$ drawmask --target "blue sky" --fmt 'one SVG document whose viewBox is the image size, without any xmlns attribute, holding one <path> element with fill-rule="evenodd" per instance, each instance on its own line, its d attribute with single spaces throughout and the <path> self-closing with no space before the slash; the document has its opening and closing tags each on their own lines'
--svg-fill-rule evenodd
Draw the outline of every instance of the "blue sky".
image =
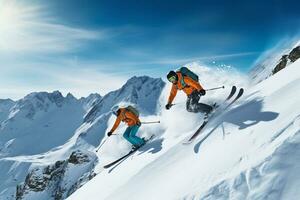
<svg viewBox="0 0 300 200">
<path fill-rule="evenodd" d="M 156 77 L 163 77 L 169 70 L 192 61 L 199 61 L 210 64 L 214 61 L 218 64 L 230 65 L 246 73 L 261 54 L 284 38 L 295 37 L 299 30 L 300 21 L 299 2 L 290 0 L 258 1 L 243 1 L 239 0 L 223 1 L 184 0 L 162 1 L 157 0 L 147 1 L 130 0 L 124 1 L 112 0 L 108 1 L 60 0 L 45 1 L 35 0 L 0 0 L 0 60 L 0 82 L 2 86 L 0 90 L 0 98 L 19 98 L 30 92 L 59 90 L 65 93 L 70 92 L 78 96 L 84 96 L 92 92 L 98 92 L 102 95 L 111 90 L 119 88 L 128 78 L 134 75 L 148 75 Z"/>
</svg>

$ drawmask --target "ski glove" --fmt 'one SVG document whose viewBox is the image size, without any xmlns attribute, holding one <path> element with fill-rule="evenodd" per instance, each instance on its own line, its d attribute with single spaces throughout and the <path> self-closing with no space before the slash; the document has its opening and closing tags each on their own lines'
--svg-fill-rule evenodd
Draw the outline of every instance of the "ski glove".
<svg viewBox="0 0 300 200">
<path fill-rule="evenodd" d="M 198 95 L 204 96 L 206 93 L 207 92 L 203 89 L 201 89 L 198 93 L 200 94 Z"/>
<path fill-rule="evenodd" d="M 171 108 L 172 104 L 168 104 L 170 103 L 166 104 L 165 108 L 168 110 Z"/>
<path fill-rule="evenodd" d="M 110 130 L 107 134 L 108 138 L 109 137 L 113 134 L 112 133 Z"/>
</svg>

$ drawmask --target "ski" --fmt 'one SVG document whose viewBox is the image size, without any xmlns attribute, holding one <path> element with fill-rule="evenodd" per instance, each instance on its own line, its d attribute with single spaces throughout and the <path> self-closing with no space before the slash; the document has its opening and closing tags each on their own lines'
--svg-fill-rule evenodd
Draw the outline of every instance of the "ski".
<svg viewBox="0 0 300 200">
<path fill-rule="evenodd" d="M 227 97 L 225 101 L 229 100 L 235 93 L 237 89 L 236 86 L 232 86 L 231 92 L 230 93 L 228 97 Z"/>
<path fill-rule="evenodd" d="M 200 133 L 206 125 L 208 122 L 216 112 L 216 111 L 206 119 L 203 122 L 193 135 L 190 137 L 188 141 L 183 143 L 184 144 L 188 144 L 192 143 L 192 142 Z M 244 89 L 242 88 L 240 88 L 238 93 L 236 97 L 223 109 L 223 111 L 227 109 L 234 103 L 243 95 L 244 91 Z M 237 87 L 233 86 L 229 96 L 226 98 L 225 102 L 226 102 L 233 96 L 236 91 L 236 88 Z"/>
<path fill-rule="evenodd" d="M 244 89 L 242 88 L 240 88 L 238 93 L 237 96 L 224 108 L 226 109 L 232 105 L 234 103 L 243 95 L 244 91 Z"/>
<path fill-rule="evenodd" d="M 208 122 L 208 120 L 205 120 L 201 125 L 187 142 L 183 143 L 184 144 L 190 144 L 198 135 Z"/>
<path fill-rule="evenodd" d="M 231 90 L 228 96 L 223 102 L 222 104 L 223 104 L 230 100 L 234 94 L 235 94 L 237 90 L 236 86 L 232 86 Z M 214 107 L 218 108 L 220 106 L 216 103 L 213 104 L 217 106 Z"/>
<path fill-rule="evenodd" d="M 123 160 L 127 158 L 131 155 L 135 153 L 136 151 L 142 147 L 148 142 L 154 138 L 154 135 L 152 135 L 144 142 L 146 143 L 138 148 L 134 149 L 133 149 L 123 156 L 116 160 L 102 167 L 106 169 L 109 168 L 114 165 Z"/>
<path fill-rule="evenodd" d="M 127 157 L 128 157 L 132 154 L 138 150 L 138 149 L 139 148 L 132 150 L 123 156 L 116 160 L 102 167 L 106 169 L 109 168 L 119 162 Z"/>
</svg>

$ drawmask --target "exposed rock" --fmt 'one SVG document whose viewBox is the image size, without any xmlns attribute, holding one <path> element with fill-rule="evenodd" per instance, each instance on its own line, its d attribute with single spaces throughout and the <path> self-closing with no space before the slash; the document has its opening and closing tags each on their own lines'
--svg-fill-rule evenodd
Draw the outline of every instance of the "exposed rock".
<svg viewBox="0 0 300 200">
<path fill-rule="evenodd" d="M 298 46 L 294 48 L 289 54 L 290 55 L 283 55 L 279 62 L 273 70 L 273 74 L 274 74 L 286 67 L 289 60 L 292 62 L 294 62 L 298 59 L 300 58 L 300 46 Z"/>
<path fill-rule="evenodd" d="M 280 60 L 280 61 L 273 70 L 273 74 L 274 74 L 286 67 L 288 60 L 288 55 L 283 55 L 281 59 Z"/>
<path fill-rule="evenodd" d="M 70 195 L 85 183 L 91 179 L 96 175 L 93 170 L 97 161 L 97 156 L 92 153 L 87 152 L 85 153 L 79 150 L 75 150 L 77 151 L 72 152 L 69 158 L 62 161 L 58 161 L 54 164 L 43 167 L 39 167 L 32 170 L 26 177 L 24 183 L 17 186 L 16 191 L 16 199 L 19 200 L 23 199 L 27 199 L 28 196 L 32 197 L 41 193 L 47 193 L 51 199 L 57 200 L 61 200 L 66 198 Z M 66 177 L 68 177 L 69 173 L 74 170 L 84 172 L 77 177 L 75 177 L 73 181 L 69 182 Z"/>
<path fill-rule="evenodd" d="M 296 60 L 300 58 L 300 46 L 298 46 L 294 48 L 290 53 L 288 57 L 291 61 L 291 62 L 295 62 Z"/>
<path fill-rule="evenodd" d="M 65 191 L 66 190 L 61 187 L 58 187 L 53 196 L 54 200 L 60 200 L 64 199 L 63 196 Z"/>
<path fill-rule="evenodd" d="M 16 200 L 21 200 L 24 194 L 24 190 L 25 191 L 22 185 L 17 185 L 16 190 Z"/>
<path fill-rule="evenodd" d="M 41 192 L 43 191 L 52 184 L 57 185 L 56 183 L 64 176 L 66 166 L 67 162 L 65 161 L 57 161 L 54 165 L 50 166 L 47 166 L 47 167 L 43 169 L 39 168 L 34 169 L 26 176 L 24 184 L 20 185 L 17 186 L 17 188 L 16 195 L 17 199 L 22 199 L 23 196 L 27 193 L 31 191 L 34 192 Z M 58 192 L 62 189 L 58 187 L 56 191 L 54 196 L 59 196 Z M 56 198 L 54 199 L 58 199 L 60 198 Z"/>
<path fill-rule="evenodd" d="M 76 164 L 81 164 L 87 162 L 89 162 L 90 161 L 88 156 L 80 151 L 79 150 L 72 152 L 72 153 L 69 158 L 68 161 L 69 163 Z"/>
</svg>

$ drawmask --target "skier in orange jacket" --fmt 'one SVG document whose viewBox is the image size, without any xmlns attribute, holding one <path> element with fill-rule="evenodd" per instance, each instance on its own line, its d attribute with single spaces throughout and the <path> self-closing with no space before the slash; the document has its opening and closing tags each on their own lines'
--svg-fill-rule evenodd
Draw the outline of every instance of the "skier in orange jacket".
<svg viewBox="0 0 300 200">
<path fill-rule="evenodd" d="M 137 136 L 136 137 L 137 132 L 141 125 L 141 123 L 138 117 L 134 113 L 129 110 L 125 108 L 120 108 L 117 106 L 112 109 L 113 114 L 117 116 L 117 118 L 112 128 L 107 134 L 109 136 L 111 136 L 115 130 L 116 130 L 119 125 L 121 121 L 127 124 L 129 126 L 128 127 L 125 132 L 124 131 L 123 137 L 133 145 L 133 148 L 138 148 L 143 145 L 145 144 L 145 140 Z"/>
<path fill-rule="evenodd" d="M 167 76 L 167 78 L 172 84 L 172 86 L 168 102 L 165 107 L 168 111 L 171 107 L 173 101 L 176 95 L 178 90 L 182 90 L 186 93 L 187 97 L 186 108 L 188 112 L 195 112 L 193 113 L 202 112 L 208 114 L 212 111 L 213 107 L 209 105 L 201 103 L 199 103 L 200 97 L 205 95 L 207 93 L 206 92 L 200 84 L 200 83 L 187 76 L 183 76 L 181 72 L 170 71 Z"/>
</svg>

